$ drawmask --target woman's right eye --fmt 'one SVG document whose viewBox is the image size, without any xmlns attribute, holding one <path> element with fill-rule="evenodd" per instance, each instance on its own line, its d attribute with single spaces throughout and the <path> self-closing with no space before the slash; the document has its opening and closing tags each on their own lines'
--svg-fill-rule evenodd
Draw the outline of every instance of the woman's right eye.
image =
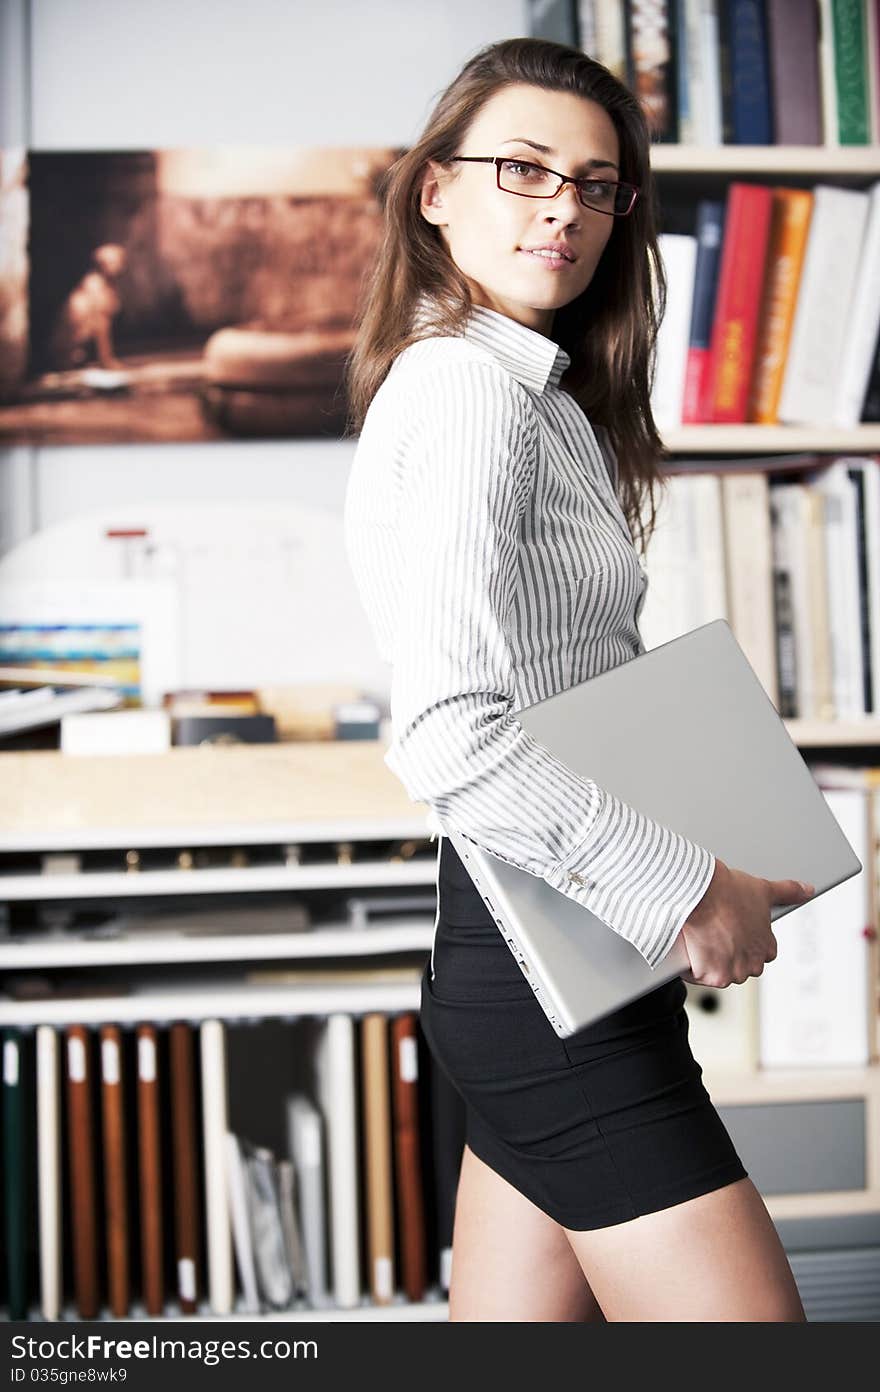
<svg viewBox="0 0 880 1392">
<path fill-rule="evenodd" d="M 519 178 L 524 178 L 533 177 L 540 178 L 544 171 L 531 163 L 513 160 L 508 160 L 504 162 L 503 168 L 510 173 Z"/>
</svg>

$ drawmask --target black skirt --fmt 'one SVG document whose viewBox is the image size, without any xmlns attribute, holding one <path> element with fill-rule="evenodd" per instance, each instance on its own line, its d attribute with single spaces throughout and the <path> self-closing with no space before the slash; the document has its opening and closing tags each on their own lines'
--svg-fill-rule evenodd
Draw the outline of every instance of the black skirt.
<svg viewBox="0 0 880 1392">
<path fill-rule="evenodd" d="M 441 838 L 438 860 L 438 911 L 432 956 L 422 977 L 420 1020 L 429 1048 L 466 1103 L 467 1143 L 476 1155 L 554 1220 L 571 1230 L 587 1230 L 616 1224 L 678 1204 L 748 1175 L 701 1079 L 702 1069 L 689 1048 L 685 982 L 677 978 L 564 1040 L 554 1032 L 447 836 Z"/>
</svg>

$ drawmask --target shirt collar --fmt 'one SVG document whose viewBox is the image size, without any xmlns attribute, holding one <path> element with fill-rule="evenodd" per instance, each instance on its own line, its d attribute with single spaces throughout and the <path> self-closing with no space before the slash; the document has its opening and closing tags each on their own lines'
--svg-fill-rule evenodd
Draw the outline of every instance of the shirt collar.
<svg viewBox="0 0 880 1392">
<path fill-rule="evenodd" d="M 570 356 L 559 346 L 546 336 L 521 324 L 505 315 L 482 306 L 474 305 L 461 335 L 489 351 L 514 378 L 526 387 L 541 393 L 548 386 L 558 387 L 561 377 L 571 362 Z M 416 313 L 416 323 L 420 322 L 429 314 L 429 302 L 427 296 L 421 296 Z"/>
</svg>

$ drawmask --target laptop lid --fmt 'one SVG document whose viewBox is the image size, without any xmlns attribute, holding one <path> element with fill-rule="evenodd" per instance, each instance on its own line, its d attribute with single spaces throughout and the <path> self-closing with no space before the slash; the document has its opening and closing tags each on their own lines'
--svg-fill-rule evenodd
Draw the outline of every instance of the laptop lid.
<svg viewBox="0 0 880 1392">
<path fill-rule="evenodd" d="M 816 897 L 863 869 L 798 749 L 725 619 L 716 619 L 573 687 L 515 712 L 524 728 L 562 762 L 656 821 L 706 847 L 732 867 L 769 879 L 796 878 L 814 884 Z M 634 947 L 589 910 L 541 879 L 483 850 L 441 819 L 442 825 L 558 1035 L 565 1037 L 688 970 L 689 962 L 681 936 L 654 970 Z M 799 906 L 778 904 L 771 909 L 771 921 Z"/>
</svg>

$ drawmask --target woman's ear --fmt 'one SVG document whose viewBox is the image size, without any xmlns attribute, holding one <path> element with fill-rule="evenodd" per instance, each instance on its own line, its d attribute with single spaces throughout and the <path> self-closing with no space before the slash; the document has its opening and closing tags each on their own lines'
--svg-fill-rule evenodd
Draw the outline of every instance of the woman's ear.
<svg viewBox="0 0 880 1392">
<path fill-rule="evenodd" d="M 435 161 L 429 159 L 422 179 L 420 205 L 421 211 L 426 220 L 436 226 L 446 226 L 445 204 L 441 185 L 448 175 L 448 171 Z"/>
</svg>

